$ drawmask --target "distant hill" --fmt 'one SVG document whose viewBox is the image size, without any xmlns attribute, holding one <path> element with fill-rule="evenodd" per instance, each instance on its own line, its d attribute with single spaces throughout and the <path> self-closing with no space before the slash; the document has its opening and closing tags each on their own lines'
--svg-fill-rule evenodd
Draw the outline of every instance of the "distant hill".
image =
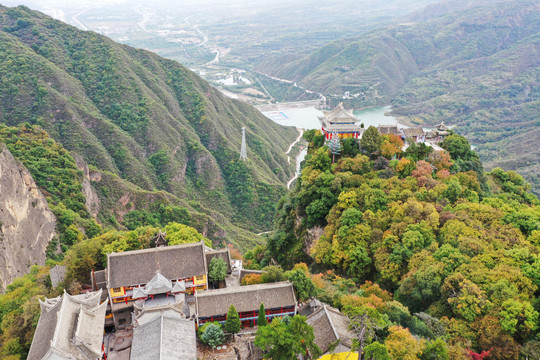
<svg viewBox="0 0 540 360">
<path fill-rule="evenodd" d="M 284 184 L 294 173 L 294 166 L 288 162 L 284 152 L 297 136 L 296 129 L 279 126 L 248 105 L 226 98 L 202 79 L 176 62 L 162 58 L 152 53 L 116 43 L 105 37 L 92 32 L 84 32 L 25 7 L 9 8 L 0 6 L 0 123 L 11 126 L 27 123 L 41 126 L 53 138 L 70 151 L 80 155 L 90 167 L 90 171 L 99 173 L 120 185 L 112 188 L 116 200 L 113 204 L 98 182 L 96 190 L 103 200 L 98 216 L 101 224 L 120 227 L 123 215 L 131 210 L 151 207 L 154 196 L 146 196 L 147 201 L 132 202 L 134 192 L 164 194 L 159 196 L 208 214 L 219 224 L 230 224 L 251 231 L 267 230 L 270 226 L 276 202 L 286 190 Z M 242 127 L 246 127 L 249 160 L 245 163 L 238 162 Z M 222 229 L 218 237 L 225 241 L 236 240 L 232 233 L 246 231 L 237 228 L 231 233 Z"/>
<path fill-rule="evenodd" d="M 269 58 L 257 65 L 256 69 L 278 77 L 296 81 L 304 87 L 325 93 L 332 102 L 344 101 L 355 107 L 392 103 L 395 114 L 418 124 L 434 124 L 442 121 L 459 126 L 460 132 L 467 136 L 489 168 L 502 165 L 505 169 L 517 170 L 532 182 L 536 193 L 540 193 L 540 148 L 533 144 L 539 129 L 538 115 L 540 66 L 540 4 L 530 1 L 498 2 L 462 1 L 456 6 L 449 2 L 433 5 L 408 17 L 403 24 L 377 30 L 363 36 L 333 42 L 304 57 L 284 64 L 280 57 Z M 341 99 L 347 90 L 355 98 L 346 100 Z"/>
</svg>

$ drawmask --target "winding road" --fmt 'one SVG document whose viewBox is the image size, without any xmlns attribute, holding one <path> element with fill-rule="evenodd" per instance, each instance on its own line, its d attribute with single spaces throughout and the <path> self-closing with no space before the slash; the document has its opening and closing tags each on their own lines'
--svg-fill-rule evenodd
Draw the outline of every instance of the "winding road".
<svg viewBox="0 0 540 360">
<path fill-rule="evenodd" d="M 294 146 L 295 145 L 301 140 L 304 132 L 304 130 L 300 129 L 298 129 L 299 133 L 300 133 L 298 137 L 290 146 L 286 153 L 288 160 L 289 164 L 290 163 L 290 159 L 289 155 L 288 155 Z M 287 189 L 290 189 L 291 184 L 298 178 L 299 174 L 299 173 L 296 165 L 295 170 L 295 175 L 288 181 L 287 185 Z M 298 157 L 300 154 L 300 153 L 296 156 Z"/>
</svg>

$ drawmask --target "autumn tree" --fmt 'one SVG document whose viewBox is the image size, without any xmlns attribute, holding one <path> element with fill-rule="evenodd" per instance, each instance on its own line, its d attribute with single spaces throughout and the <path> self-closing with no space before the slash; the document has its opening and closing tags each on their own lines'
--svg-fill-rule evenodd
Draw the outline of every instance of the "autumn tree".
<svg viewBox="0 0 540 360">
<path fill-rule="evenodd" d="M 399 326 L 391 326 L 389 329 L 390 334 L 388 336 L 385 343 L 390 355 L 392 359 L 409 360 L 420 360 L 419 358 L 422 348 L 420 342 L 412 336 L 408 329 L 405 329 Z"/>
<path fill-rule="evenodd" d="M 259 284 L 263 283 L 262 276 L 261 274 L 248 274 L 244 276 L 241 281 L 241 285 L 250 285 Z"/>
<path fill-rule="evenodd" d="M 382 137 L 381 155 L 389 159 L 391 159 L 400 154 L 401 154 L 404 144 L 400 136 L 392 134 L 389 134 Z"/>
</svg>

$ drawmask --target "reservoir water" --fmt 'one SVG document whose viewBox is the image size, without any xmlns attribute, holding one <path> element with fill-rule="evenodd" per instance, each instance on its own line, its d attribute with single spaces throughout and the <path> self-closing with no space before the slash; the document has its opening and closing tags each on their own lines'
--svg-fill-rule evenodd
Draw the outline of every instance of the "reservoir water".
<svg viewBox="0 0 540 360">
<path fill-rule="evenodd" d="M 300 129 L 321 129 L 321 124 L 318 117 L 324 115 L 323 111 L 313 108 L 315 107 L 309 107 L 307 108 L 285 108 L 273 111 L 264 111 L 263 114 L 277 123 L 281 125 L 290 126 L 294 126 Z M 373 107 L 354 111 L 353 113 L 359 120 L 358 124 L 363 123 L 365 127 L 383 125 L 393 125 L 398 124 L 397 119 L 391 116 L 387 116 L 384 114 L 392 110 L 390 106 L 382 106 L 380 107 Z"/>
<path fill-rule="evenodd" d="M 356 110 L 352 113 L 359 119 L 359 122 L 364 124 L 364 128 L 368 128 L 369 126 L 390 125 L 395 125 L 399 124 L 396 118 L 384 114 L 391 112 L 391 106 L 383 106 L 381 107 L 373 107 L 367 108 L 360 110 Z"/>
</svg>

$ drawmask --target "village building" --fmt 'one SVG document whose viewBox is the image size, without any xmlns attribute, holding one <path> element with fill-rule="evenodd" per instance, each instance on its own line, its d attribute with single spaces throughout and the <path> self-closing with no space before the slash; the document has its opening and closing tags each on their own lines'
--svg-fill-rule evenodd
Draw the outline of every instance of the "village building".
<svg viewBox="0 0 540 360">
<path fill-rule="evenodd" d="M 208 288 L 206 255 L 204 242 L 170 246 L 166 246 L 154 248 L 109 254 L 107 260 L 107 285 L 115 327 L 121 329 L 131 324 L 134 301 L 151 301 L 163 298 L 169 298 L 174 299 L 176 294 L 185 293 L 191 294 Z"/>
<path fill-rule="evenodd" d="M 322 125 L 322 131 L 325 136 L 326 140 L 330 140 L 333 133 L 337 133 L 340 139 L 351 138 L 360 139 L 364 128 L 356 124 L 359 120 L 349 111 L 344 108 L 342 102 L 338 106 L 331 111 L 325 114 L 325 116 L 319 118 Z"/>
<path fill-rule="evenodd" d="M 286 315 L 293 316 L 297 314 L 296 298 L 294 292 L 292 282 L 282 282 L 244 286 L 214 290 L 210 290 L 195 294 L 195 305 L 197 317 L 197 324 L 200 326 L 209 321 L 217 321 L 221 323 L 225 322 L 230 305 L 234 305 L 244 326 L 255 326 L 261 303 L 263 303 L 266 311 L 266 318 L 270 321 L 275 317 L 280 317 Z"/>
<path fill-rule="evenodd" d="M 102 290 L 73 296 L 66 293 L 56 298 L 40 301 L 41 314 L 27 359 L 32 360 L 92 360 L 101 359 L 102 351 L 104 322 L 107 302 L 100 303 Z"/>
<path fill-rule="evenodd" d="M 352 341 L 356 336 L 349 328 L 349 322 L 348 318 L 336 309 L 331 307 L 326 304 L 321 304 L 312 314 L 307 317 L 306 321 L 313 329 L 315 337 L 314 341 L 320 349 L 323 354 L 334 353 L 332 354 L 346 353 L 350 352 L 352 347 Z"/>
</svg>

